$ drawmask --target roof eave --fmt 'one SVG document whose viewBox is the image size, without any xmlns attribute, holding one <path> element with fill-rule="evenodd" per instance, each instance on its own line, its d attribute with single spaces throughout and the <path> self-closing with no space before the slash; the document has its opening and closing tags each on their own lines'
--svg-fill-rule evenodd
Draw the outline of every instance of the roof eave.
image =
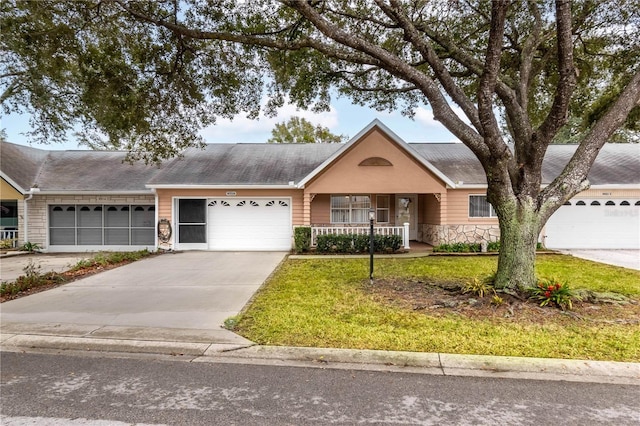
<svg viewBox="0 0 640 426">
<path fill-rule="evenodd" d="M 154 190 L 161 189 L 298 189 L 298 187 L 295 183 L 289 184 L 237 184 L 229 183 L 227 184 L 176 184 L 147 184 L 146 187 Z"/>
<path fill-rule="evenodd" d="M 153 195 L 154 193 L 151 189 L 142 190 L 132 190 L 110 191 L 88 190 L 45 190 L 41 189 L 33 195 L 124 195 Z"/>
</svg>

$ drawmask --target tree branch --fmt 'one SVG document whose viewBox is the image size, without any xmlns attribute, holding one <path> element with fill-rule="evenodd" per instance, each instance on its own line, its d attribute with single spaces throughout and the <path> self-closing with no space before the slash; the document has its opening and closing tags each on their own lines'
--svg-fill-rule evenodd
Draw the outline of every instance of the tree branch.
<svg viewBox="0 0 640 426">
<path fill-rule="evenodd" d="M 307 19 L 324 35 L 340 44 L 364 53 L 379 62 L 379 66 L 387 71 L 392 75 L 416 85 L 429 101 L 432 107 L 436 119 L 447 123 L 449 130 L 469 146 L 478 149 L 482 149 L 482 138 L 456 115 L 441 92 L 437 84 L 427 75 L 415 69 L 401 59 L 379 46 L 345 31 L 336 25 L 329 22 L 311 5 L 304 1 L 284 0 L 283 3 L 296 10 Z"/>
<path fill-rule="evenodd" d="M 587 189 L 589 185 L 587 179 L 589 171 L 602 147 L 616 130 L 624 123 L 630 111 L 636 107 L 640 107 L 640 71 L 639 69 L 626 86 L 620 95 L 603 116 L 594 124 L 589 132 L 580 144 L 571 159 L 562 172 L 551 184 L 541 191 L 539 198 L 550 210 L 555 203 L 563 203 L 582 190 Z"/>
<path fill-rule="evenodd" d="M 390 1 L 391 6 L 387 6 L 382 0 L 376 0 L 376 2 L 383 12 L 393 20 L 397 21 L 404 32 L 405 39 L 410 42 L 429 64 L 436 77 L 452 100 L 459 105 L 474 127 L 479 131 L 481 130 L 477 109 L 461 89 L 455 82 L 431 45 L 421 36 L 413 23 L 402 10 L 402 6 L 395 0 Z"/>
</svg>

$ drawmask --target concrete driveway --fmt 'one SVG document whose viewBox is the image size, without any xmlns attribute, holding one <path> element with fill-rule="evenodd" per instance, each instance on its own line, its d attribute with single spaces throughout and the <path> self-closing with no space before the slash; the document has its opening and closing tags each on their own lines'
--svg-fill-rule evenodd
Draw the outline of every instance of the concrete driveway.
<svg viewBox="0 0 640 426">
<path fill-rule="evenodd" d="M 284 258 L 285 252 L 193 252 L 163 254 L 85 278 L 51 290 L 3 303 L 0 315 L 3 334 L 29 334 L 124 339 L 205 342 L 244 344 L 250 342 L 222 328 L 224 320 L 239 313 L 255 292 Z"/>
<path fill-rule="evenodd" d="M 0 260 L 0 281 L 5 282 L 15 281 L 20 275 L 25 275 L 24 268 L 31 263 L 37 268 L 37 271 L 44 274 L 51 271 L 60 272 L 68 270 L 82 260 L 92 258 L 96 253 L 64 253 L 48 254 L 37 253 L 35 254 L 22 254 L 7 256 L 3 256 Z"/>
</svg>

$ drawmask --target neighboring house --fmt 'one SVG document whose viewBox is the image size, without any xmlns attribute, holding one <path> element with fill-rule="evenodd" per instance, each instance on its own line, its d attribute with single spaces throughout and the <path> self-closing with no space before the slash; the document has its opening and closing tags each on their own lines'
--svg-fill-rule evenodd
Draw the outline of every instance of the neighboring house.
<svg viewBox="0 0 640 426">
<path fill-rule="evenodd" d="M 48 251 L 81 251 L 152 248 L 219 250 L 290 250 L 295 226 L 311 226 L 314 234 L 367 230 L 370 210 L 374 213 L 376 232 L 402 234 L 408 247 L 410 240 L 432 243 L 495 241 L 499 238 L 498 218 L 486 198 L 486 177 L 478 161 L 464 144 L 407 144 L 379 121 L 375 120 L 346 144 L 210 144 L 204 150 L 190 149 L 181 156 L 158 166 L 124 163 L 125 153 L 100 151 L 47 151 L 2 142 L 0 173 L 4 184 L 14 187 L 18 213 L 18 239 L 36 243 Z M 606 144 L 589 174 L 592 186 L 554 214 L 539 239 L 549 248 L 640 248 L 640 146 L 631 144 Z M 552 145 L 543 165 L 543 184 L 549 183 L 562 169 L 574 151 L 576 145 Z"/>
</svg>

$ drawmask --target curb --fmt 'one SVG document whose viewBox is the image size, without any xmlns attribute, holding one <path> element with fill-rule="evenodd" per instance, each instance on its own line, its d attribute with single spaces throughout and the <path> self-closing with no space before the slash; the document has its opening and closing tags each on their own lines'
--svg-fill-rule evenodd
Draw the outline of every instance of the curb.
<svg viewBox="0 0 640 426">
<path fill-rule="evenodd" d="M 181 342 L 169 341 L 113 339 L 107 338 L 58 336 L 27 334 L 2 334 L 0 338 L 0 351 L 19 352 L 60 350 L 72 353 L 85 352 L 97 352 L 119 354 L 143 354 L 175 357 L 189 362 L 234 363 L 379 371 L 434 375 L 501 378 L 633 385 L 640 386 L 640 363 L 491 356 L 370 350 L 265 346 L 228 343 Z"/>
</svg>

